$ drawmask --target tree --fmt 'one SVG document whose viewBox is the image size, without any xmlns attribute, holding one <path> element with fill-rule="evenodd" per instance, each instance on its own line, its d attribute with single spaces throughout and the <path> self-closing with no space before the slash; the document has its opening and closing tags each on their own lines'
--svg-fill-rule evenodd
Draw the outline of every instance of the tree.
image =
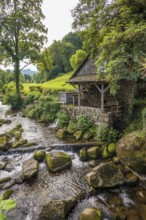
<svg viewBox="0 0 146 220">
<path fill-rule="evenodd" d="M 4 54 L 0 58 L 0 60 L 5 62 L 12 63 L 14 67 L 15 80 L 16 84 L 16 91 L 18 96 L 18 100 L 20 100 L 20 90 L 19 86 L 20 80 L 20 62 L 26 62 L 27 60 L 26 66 L 30 63 L 35 61 L 42 46 L 43 42 L 46 38 L 46 30 L 41 20 L 44 19 L 44 15 L 42 13 L 41 8 L 42 0 L 2 0 L 0 7 L 0 54 Z"/>
<path fill-rule="evenodd" d="M 95 63 L 97 67 L 97 74 L 102 78 L 104 77 L 110 81 L 111 85 L 114 86 L 110 88 L 117 88 L 117 83 L 119 79 L 138 80 L 141 76 L 141 64 L 146 56 L 146 5 L 144 0 L 113 0 L 109 5 L 109 1 L 97 0 L 80 0 L 79 3 L 73 11 L 74 21 L 74 27 L 83 31 L 85 37 L 85 32 L 86 34 L 85 45 L 88 51 L 90 51 L 96 62 Z M 113 94 L 116 91 L 112 90 Z"/>
<path fill-rule="evenodd" d="M 87 55 L 86 52 L 80 49 L 75 51 L 77 52 L 71 56 L 70 61 L 71 65 L 74 71 L 75 70 L 81 65 L 81 64 Z"/>
<path fill-rule="evenodd" d="M 43 80 L 41 81 L 45 81 L 49 80 L 50 74 L 49 76 L 49 72 L 52 67 L 52 60 L 49 48 L 45 49 L 41 54 L 39 60 L 37 64 L 37 68 L 40 74 L 40 76 L 42 75 L 41 79 Z"/>
</svg>

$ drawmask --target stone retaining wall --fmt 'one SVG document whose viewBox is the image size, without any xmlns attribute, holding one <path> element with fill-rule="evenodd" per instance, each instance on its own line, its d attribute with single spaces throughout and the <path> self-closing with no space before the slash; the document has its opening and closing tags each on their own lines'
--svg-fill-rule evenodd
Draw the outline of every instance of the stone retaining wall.
<svg viewBox="0 0 146 220">
<path fill-rule="evenodd" d="M 65 107 L 65 108 L 69 114 L 70 114 L 71 118 L 76 118 L 80 115 L 85 115 L 89 117 L 95 124 L 95 125 L 99 126 L 97 125 L 103 125 L 107 127 L 112 126 L 113 122 L 112 118 L 112 114 L 109 112 L 102 112 L 100 108 L 88 107 L 81 106 L 79 107 L 72 107 L 74 108 Z"/>
</svg>

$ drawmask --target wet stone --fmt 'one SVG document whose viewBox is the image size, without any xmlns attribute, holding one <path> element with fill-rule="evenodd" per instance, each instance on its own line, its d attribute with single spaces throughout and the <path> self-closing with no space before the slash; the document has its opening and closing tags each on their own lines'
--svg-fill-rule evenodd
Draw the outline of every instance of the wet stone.
<svg viewBox="0 0 146 220">
<path fill-rule="evenodd" d="M 114 196 L 110 198 L 109 197 L 108 202 L 109 204 L 115 206 L 121 206 L 122 204 L 122 199 L 121 198 L 117 196 Z"/>
<path fill-rule="evenodd" d="M 4 170 L 7 164 L 6 162 L 0 162 L 0 170 Z"/>
<path fill-rule="evenodd" d="M 136 192 L 136 196 L 140 202 L 146 204 L 146 191 L 144 190 L 140 190 Z"/>
<path fill-rule="evenodd" d="M 139 180 L 137 176 L 133 173 L 129 173 L 125 175 L 125 180 L 126 184 L 130 186 L 134 186 L 137 185 Z"/>
<path fill-rule="evenodd" d="M 25 179 L 29 180 L 36 176 L 38 171 L 38 161 L 37 161 L 32 158 L 28 159 L 30 160 L 25 161 L 22 165 L 22 172 Z"/>
</svg>

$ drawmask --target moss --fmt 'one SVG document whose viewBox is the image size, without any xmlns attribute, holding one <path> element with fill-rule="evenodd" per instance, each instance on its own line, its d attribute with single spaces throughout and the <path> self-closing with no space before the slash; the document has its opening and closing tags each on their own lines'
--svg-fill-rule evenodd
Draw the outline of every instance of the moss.
<svg viewBox="0 0 146 220">
<path fill-rule="evenodd" d="M 92 133 L 91 133 L 88 131 L 86 131 L 83 136 L 84 141 L 85 140 L 88 140 L 93 136 Z"/>
<path fill-rule="evenodd" d="M 39 161 L 43 161 L 46 155 L 46 152 L 44 151 L 36 151 L 36 153 L 35 151 L 33 156 L 35 160 Z"/>
<path fill-rule="evenodd" d="M 108 151 L 112 154 L 114 154 L 116 151 L 116 144 L 114 143 L 112 143 L 108 145 Z"/>
<path fill-rule="evenodd" d="M 83 135 L 83 131 L 81 129 L 80 131 L 76 131 L 73 136 L 74 136 L 76 140 L 81 140 Z"/>
<path fill-rule="evenodd" d="M 13 191 L 12 189 L 8 189 L 4 192 L 3 196 L 3 200 L 5 200 L 10 199 L 8 198 L 12 195 Z"/>
<path fill-rule="evenodd" d="M 105 159 L 106 159 L 112 156 L 111 153 L 108 152 L 108 148 L 109 147 L 105 146 L 102 151 L 102 158 Z"/>
<path fill-rule="evenodd" d="M 11 177 L 5 177 L 0 179 L 0 184 L 7 182 L 11 180 Z"/>
<path fill-rule="evenodd" d="M 87 150 L 87 154 L 89 158 L 94 159 L 98 158 L 100 154 L 100 148 L 98 146 L 94 146 L 92 147 Z"/>
<path fill-rule="evenodd" d="M 53 152 L 46 155 L 46 160 L 48 168 L 50 171 L 55 172 L 59 170 L 61 170 L 67 167 L 70 167 L 72 163 L 71 157 L 67 154 L 63 152 Z"/>
<path fill-rule="evenodd" d="M 87 153 L 86 148 L 82 148 L 80 151 L 80 160 L 83 162 L 87 161 Z"/>
<path fill-rule="evenodd" d="M 21 132 L 20 131 L 16 131 L 15 130 L 14 135 L 17 141 L 18 140 L 21 138 Z"/>
<path fill-rule="evenodd" d="M 29 142 L 25 144 L 24 143 L 23 147 L 27 147 L 36 146 L 38 144 L 35 142 Z"/>
<path fill-rule="evenodd" d="M 22 146 L 27 143 L 27 139 L 21 139 L 21 140 L 17 142 L 12 145 L 12 148 L 16 148 Z"/>
<path fill-rule="evenodd" d="M 66 134 L 66 129 L 59 129 L 56 134 L 56 137 L 60 139 L 64 138 Z"/>
</svg>

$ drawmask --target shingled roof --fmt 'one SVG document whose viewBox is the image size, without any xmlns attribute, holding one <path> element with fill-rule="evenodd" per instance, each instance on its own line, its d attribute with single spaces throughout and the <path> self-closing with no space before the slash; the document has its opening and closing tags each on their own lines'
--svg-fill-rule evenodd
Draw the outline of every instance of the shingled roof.
<svg viewBox="0 0 146 220">
<path fill-rule="evenodd" d="M 106 80 L 105 79 L 99 80 L 97 73 L 97 70 L 93 59 L 90 59 L 90 56 L 88 55 L 79 67 L 70 78 L 70 79 L 66 82 L 71 84 L 88 83 L 92 83 L 94 82 L 99 83 L 103 82 L 106 83 Z"/>
</svg>

